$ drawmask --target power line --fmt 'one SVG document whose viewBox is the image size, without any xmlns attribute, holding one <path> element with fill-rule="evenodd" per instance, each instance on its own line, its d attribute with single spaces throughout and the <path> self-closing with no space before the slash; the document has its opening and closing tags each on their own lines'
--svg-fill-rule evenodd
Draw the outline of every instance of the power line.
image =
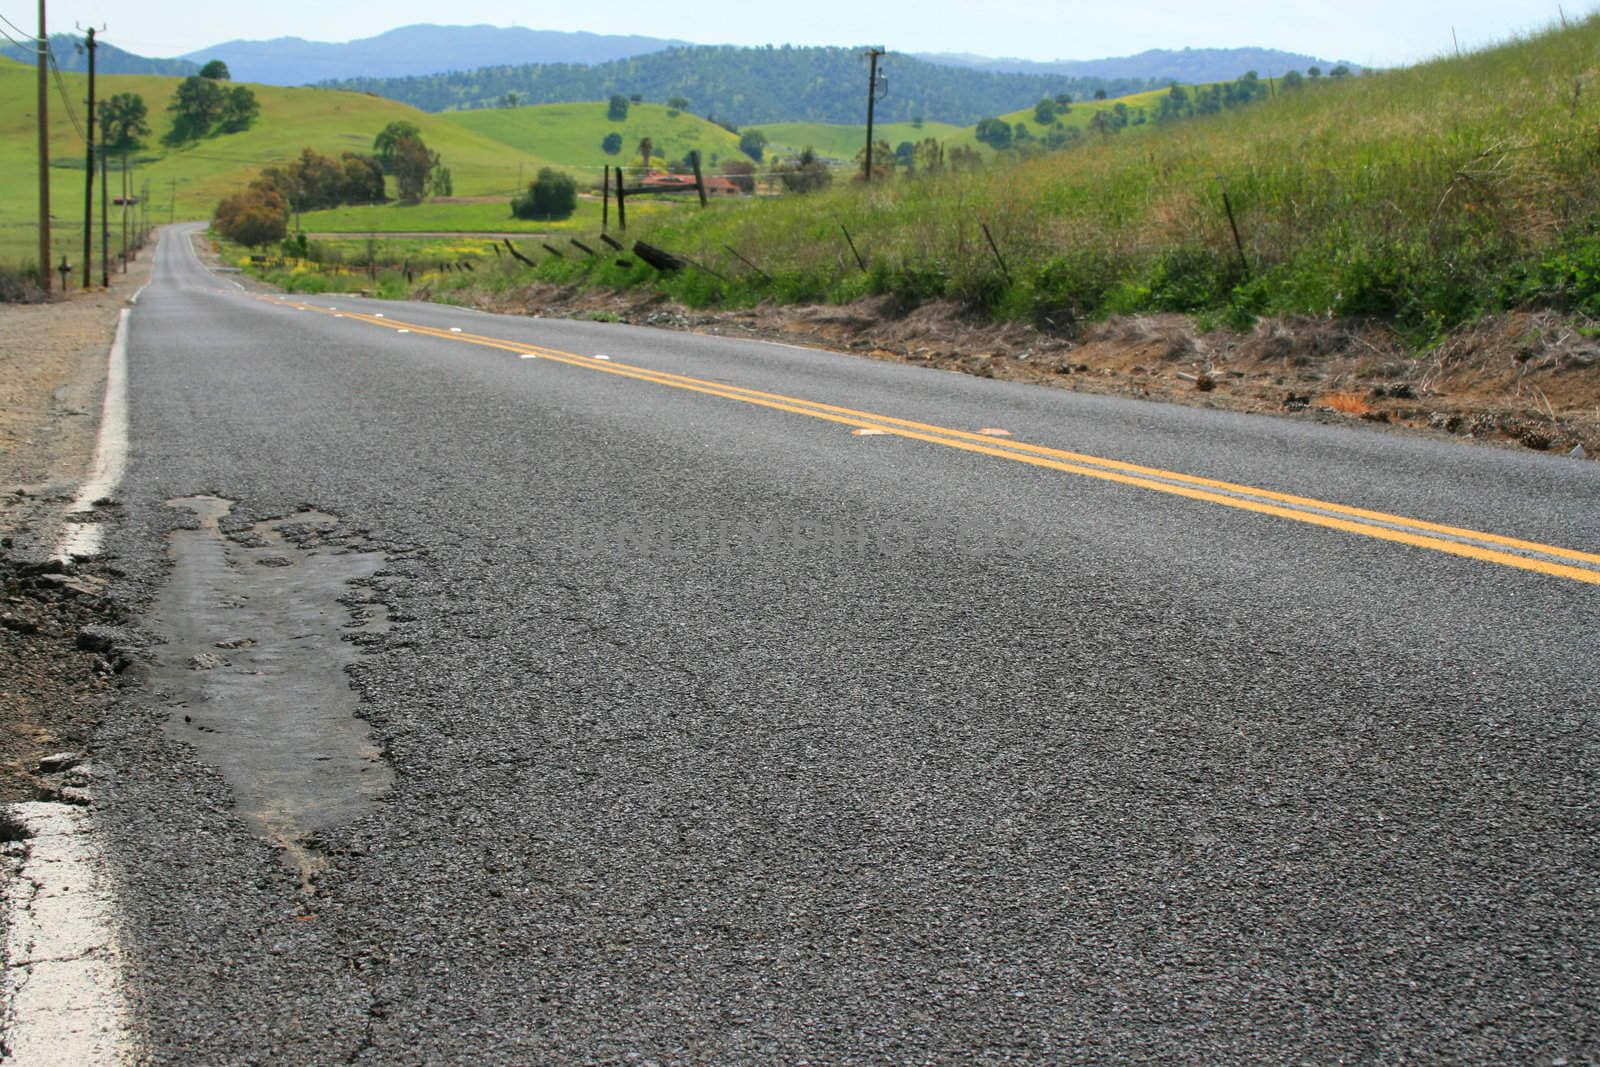
<svg viewBox="0 0 1600 1067">
<path fill-rule="evenodd" d="M 36 46 L 36 38 L 13 23 L 1 13 L 0 20 L 6 23 L 14 31 L 35 42 Z"/>
<path fill-rule="evenodd" d="M 45 53 L 65 109 L 72 125 L 75 129 L 80 140 L 87 144 L 88 136 L 73 107 L 71 99 L 67 91 L 62 74 L 52 51 L 46 43 Z"/>
</svg>

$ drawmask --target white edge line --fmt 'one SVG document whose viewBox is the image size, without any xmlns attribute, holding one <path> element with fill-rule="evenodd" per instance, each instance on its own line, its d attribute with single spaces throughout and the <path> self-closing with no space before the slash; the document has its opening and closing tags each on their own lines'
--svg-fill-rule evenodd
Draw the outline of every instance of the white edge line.
<svg viewBox="0 0 1600 1067">
<path fill-rule="evenodd" d="M 8 916 L 1 1012 L 10 1063 L 103 1065 L 133 1063 L 129 1028 L 130 1014 L 122 986 L 122 955 L 112 917 L 114 900 L 87 810 L 64 804 L 31 802 L 12 805 L 9 812 L 30 830 L 24 859 L 6 861 L 7 873 L 17 874 L 3 896 Z"/>
<path fill-rule="evenodd" d="M 68 517 L 92 512 L 96 501 L 111 495 L 118 487 L 126 469 L 128 442 L 126 345 L 130 309 L 122 309 L 109 356 L 101 423 L 96 452 L 89 478 L 81 487 L 67 511 Z M 54 558 L 62 561 L 93 556 L 98 553 L 103 532 L 101 523 L 69 521 L 54 554 Z"/>
</svg>

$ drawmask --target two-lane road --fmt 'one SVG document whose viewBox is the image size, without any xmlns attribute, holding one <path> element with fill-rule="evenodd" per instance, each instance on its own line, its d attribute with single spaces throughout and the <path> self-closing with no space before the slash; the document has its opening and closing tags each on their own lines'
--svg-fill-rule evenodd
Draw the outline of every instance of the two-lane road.
<svg viewBox="0 0 1600 1067">
<path fill-rule="evenodd" d="M 110 547 L 164 646 L 101 740 L 102 821 L 119 864 L 139 1037 L 154 1060 L 177 1062 L 551 1062 L 1270 1061 L 1576 1062 L 1600 1056 L 1600 900 L 1596 900 L 1596 714 L 1600 707 L 1600 466 L 1447 442 L 1085 396 L 775 345 L 424 305 L 251 294 L 200 266 L 182 230 L 169 229 L 128 333 L 132 458 Z"/>
</svg>

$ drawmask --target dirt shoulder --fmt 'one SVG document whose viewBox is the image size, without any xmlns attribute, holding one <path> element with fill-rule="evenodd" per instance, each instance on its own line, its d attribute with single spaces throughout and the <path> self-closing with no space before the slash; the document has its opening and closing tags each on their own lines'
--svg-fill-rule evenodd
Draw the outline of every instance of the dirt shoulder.
<svg viewBox="0 0 1600 1067">
<path fill-rule="evenodd" d="M 690 310 L 656 295 L 535 286 L 503 294 L 475 293 L 471 305 L 490 311 L 597 319 L 812 345 L 897 362 L 1087 392 L 1367 426 L 1561 454 L 1600 456 L 1600 346 L 1594 325 L 1548 311 L 1508 313 L 1458 332 L 1427 354 L 1413 354 L 1389 331 L 1375 324 L 1318 319 L 1264 320 L 1251 332 L 1199 331 L 1185 315 L 1118 318 L 1062 332 L 975 320 L 948 303 L 933 303 L 905 312 L 884 298 L 844 306 L 760 307 L 727 311 Z M 453 302 L 469 295 L 451 292 Z"/>
<path fill-rule="evenodd" d="M 49 561 L 63 513 L 92 464 L 99 426 L 108 354 L 122 307 L 148 279 L 150 251 L 114 277 L 110 291 L 70 292 L 65 299 L 37 305 L 0 305 L 0 802 L 56 797 L 69 776 L 40 767 L 42 758 L 64 750 L 82 751 L 124 664 L 115 653 L 115 628 L 124 621 L 122 609 L 106 593 L 114 573 L 106 562 L 64 565 Z"/>
</svg>

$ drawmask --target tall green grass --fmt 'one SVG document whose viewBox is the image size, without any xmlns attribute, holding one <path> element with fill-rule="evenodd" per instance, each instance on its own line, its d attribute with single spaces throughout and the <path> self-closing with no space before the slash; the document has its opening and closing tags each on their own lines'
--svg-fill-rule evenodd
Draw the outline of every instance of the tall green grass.
<svg viewBox="0 0 1600 1067">
<path fill-rule="evenodd" d="M 1317 82 L 1238 111 L 1091 140 L 1082 148 L 977 172 L 838 185 L 824 193 L 769 202 L 722 203 L 705 212 L 666 215 L 638 224 L 630 234 L 683 253 L 735 280 L 725 282 L 697 269 L 662 278 L 613 262 L 546 264 L 542 276 L 612 285 L 655 284 L 692 303 L 824 300 L 888 293 L 908 301 L 952 297 L 988 314 L 1063 326 L 1086 316 L 1153 311 L 1201 312 L 1243 326 L 1262 314 L 1369 316 L 1390 322 L 1419 345 L 1482 313 L 1537 300 L 1600 312 L 1600 16 L 1578 24 L 1476 53 L 1354 79 Z M 736 248 L 771 276 L 770 283 L 747 271 L 724 247 Z M 845 227 L 869 263 L 862 271 L 844 241 Z M 1242 253 L 1224 208 L 1224 191 L 1234 211 Z"/>
</svg>

